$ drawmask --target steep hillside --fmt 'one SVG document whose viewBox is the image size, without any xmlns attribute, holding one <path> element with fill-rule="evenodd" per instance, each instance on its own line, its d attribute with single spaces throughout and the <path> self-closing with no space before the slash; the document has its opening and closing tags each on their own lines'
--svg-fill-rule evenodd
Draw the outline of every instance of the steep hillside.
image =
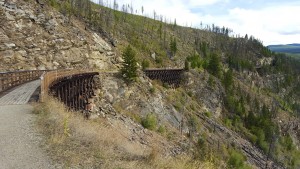
<svg viewBox="0 0 300 169">
<path fill-rule="evenodd" d="M 75 18 L 71 20 L 57 11 L 46 5 L 36 3 L 35 1 L 30 2 L 18 1 L 8 1 L 0 0 L 0 7 L 1 26 L 0 31 L 0 62 L 0 71 L 15 70 L 53 69 L 72 68 L 80 67 L 81 68 L 106 69 L 116 69 L 117 65 L 120 61 L 113 50 L 97 33 L 86 28 L 86 26 Z"/>
<path fill-rule="evenodd" d="M 83 0 L 66 1 L 62 0 L 41 1 L 25 0 L 5 2 L 0 0 L 0 15 L 1 19 L 0 38 L 0 67 L 2 71 L 11 70 L 38 69 L 77 68 L 96 69 L 100 71 L 98 92 L 94 111 L 91 116 L 98 120 L 85 121 L 79 125 L 75 124 L 84 120 L 65 112 L 59 115 L 58 110 L 49 108 L 57 103 L 49 102 L 37 107 L 41 117 L 38 123 L 42 133 L 46 135 L 46 143 L 53 158 L 68 166 L 87 166 L 92 168 L 112 166 L 116 168 L 237 168 L 293 168 L 300 168 L 300 118 L 300 63 L 292 58 L 272 52 L 253 37 L 233 37 L 230 33 L 230 29 L 213 26 L 203 29 L 196 29 L 178 26 L 174 23 L 164 23 L 162 18 L 155 20 L 114 10 Z M 149 67 L 186 67 L 181 87 L 174 89 L 158 81 L 152 81 L 143 74 L 142 68 Z M 107 70 L 118 71 L 123 61 L 121 54 L 129 44 L 135 52 L 138 63 L 138 76 L 134 82 L 126 84 L 120 73 L 107 73 Z M 105 136 L 97 135 L 97 129 Z"/>
</svg>

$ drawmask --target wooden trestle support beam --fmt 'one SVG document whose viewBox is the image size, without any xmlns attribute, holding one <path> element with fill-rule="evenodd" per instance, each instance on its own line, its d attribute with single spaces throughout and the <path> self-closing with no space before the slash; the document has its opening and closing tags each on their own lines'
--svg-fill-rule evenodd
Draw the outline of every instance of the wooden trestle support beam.
<svg viewBox="0 0 300 169">
<path fill-rule="evenodd" d="M 91 74 L 84 74 L 74 75 L 61 79 L 60 80 L 55 82 L 50 88 L 50 94 L 57 98 L 67 106 L 71 109 L 76 111 L 81 110 L 90 110 L 90 104 L 92 103 L 92 99 L 95 95 L 95 91 L 97 88 L 95 84 L 94 77 L 97 74 L 93 73 L 89 73 Z"/>
<path fill-rule="evenodd" d="M 145 70 L 144 71 L 145 75 L 149 77 L 152 80 L 160 80 L 164 83 L 166 83 L 170 85 L 171 87 L 175 87 L 175 88 L 179 87 L 182 79 L 182 74 L 184 71 L 184 69 L 147 69 Z"/>
</svg>

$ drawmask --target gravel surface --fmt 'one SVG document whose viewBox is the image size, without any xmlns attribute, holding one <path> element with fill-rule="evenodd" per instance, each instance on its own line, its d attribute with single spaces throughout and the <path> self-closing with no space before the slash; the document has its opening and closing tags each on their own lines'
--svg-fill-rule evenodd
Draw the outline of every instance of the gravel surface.
<svg viewBox="0 0 300 169">
<path fill-rule="evenodd" d="M 53 165 L 43 150 L 41 146 L 42 136 L 38 134 L 38 133 L 34 126 L 35 115 L 33 113 L 32 115 L 33 107 L 27 103 L 31 96 L 40 84 L 39 80 L 30 82 L 15 88 L 0 98 L 0 169 L 43 169 L 62 168 L 57 165 Z"/>
<path fill-rule="evenodd" d="M 40 146 L 41 140 L 41 136 L 38 135 L 33 123 L 35 115 L 31 113 L 34 108 L 30 105 L 10 105 L 6 106 L 0 106 L 0 169 L 38 169 L 59 168 L 51 164 L 49 158 L 45 154 Z"/>
</svg>

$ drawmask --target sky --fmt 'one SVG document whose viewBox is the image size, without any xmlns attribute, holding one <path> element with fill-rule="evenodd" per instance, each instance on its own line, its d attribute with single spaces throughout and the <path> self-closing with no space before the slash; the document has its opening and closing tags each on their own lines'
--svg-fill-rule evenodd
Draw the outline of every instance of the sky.
<svg viewBox="0 0 300 169">
<path fill-rule="evenodd" d="M 123 4 L 132 4 L 134 10 L 141 14 L 141 7 L 144 6 L 144 14 L 153 17 L 153 11 L 173 21 L 176 17 L 177 24 L 184 26 L 200 27 L 200 23 L 207 24 L 214 24 L 221 27 L 225 26 L 233 30 L 235 34 L 239 34 L 241 36 L 245 36 L 245 34 L 252 35 L 262 41 L 264 45 L 281 44 L 300 43 L 300 0 L 116 0 L 120 9 Z M 105 3 L 112 4 L 114 0 L 103 0 Z M 94 2 L 98 2 L 98 0 L 93 0 Z"/>
</svg>

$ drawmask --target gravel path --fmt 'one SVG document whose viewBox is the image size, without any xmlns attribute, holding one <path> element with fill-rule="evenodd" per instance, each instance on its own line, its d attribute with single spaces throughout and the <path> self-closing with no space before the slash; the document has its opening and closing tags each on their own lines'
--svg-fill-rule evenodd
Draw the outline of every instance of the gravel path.
<svg viewBox="0 0 300 169">
<path fill-rule="evenodd" d="M 38 133 L 34 127 L 34 120 L 36 115 L 32 114 L 33 107 L 27 103 L 30 97 L 35 90 L 39 85 L 39 81 L 33 81 L 16 88 L 12 91 L 0 98 L 0 165 L 0 169 L 37 169 L 60 168 L 50 163 L 50 160 L 40 146 L 42 138 Z M 9 104 L 11 105 L 4 105 Z"/>
<path fill-rule="evenodd" d="M 41 137 L 37 133 L 33 126 L 34 114 L 31 113 L 33 109 L 31 105 L 10 105 L 6 106 L 0 106 L 0 169 L 39 169 L 54 168 L 49 162 L 47 157 L 39 146 L 40 145 Z"/>
</svg>

